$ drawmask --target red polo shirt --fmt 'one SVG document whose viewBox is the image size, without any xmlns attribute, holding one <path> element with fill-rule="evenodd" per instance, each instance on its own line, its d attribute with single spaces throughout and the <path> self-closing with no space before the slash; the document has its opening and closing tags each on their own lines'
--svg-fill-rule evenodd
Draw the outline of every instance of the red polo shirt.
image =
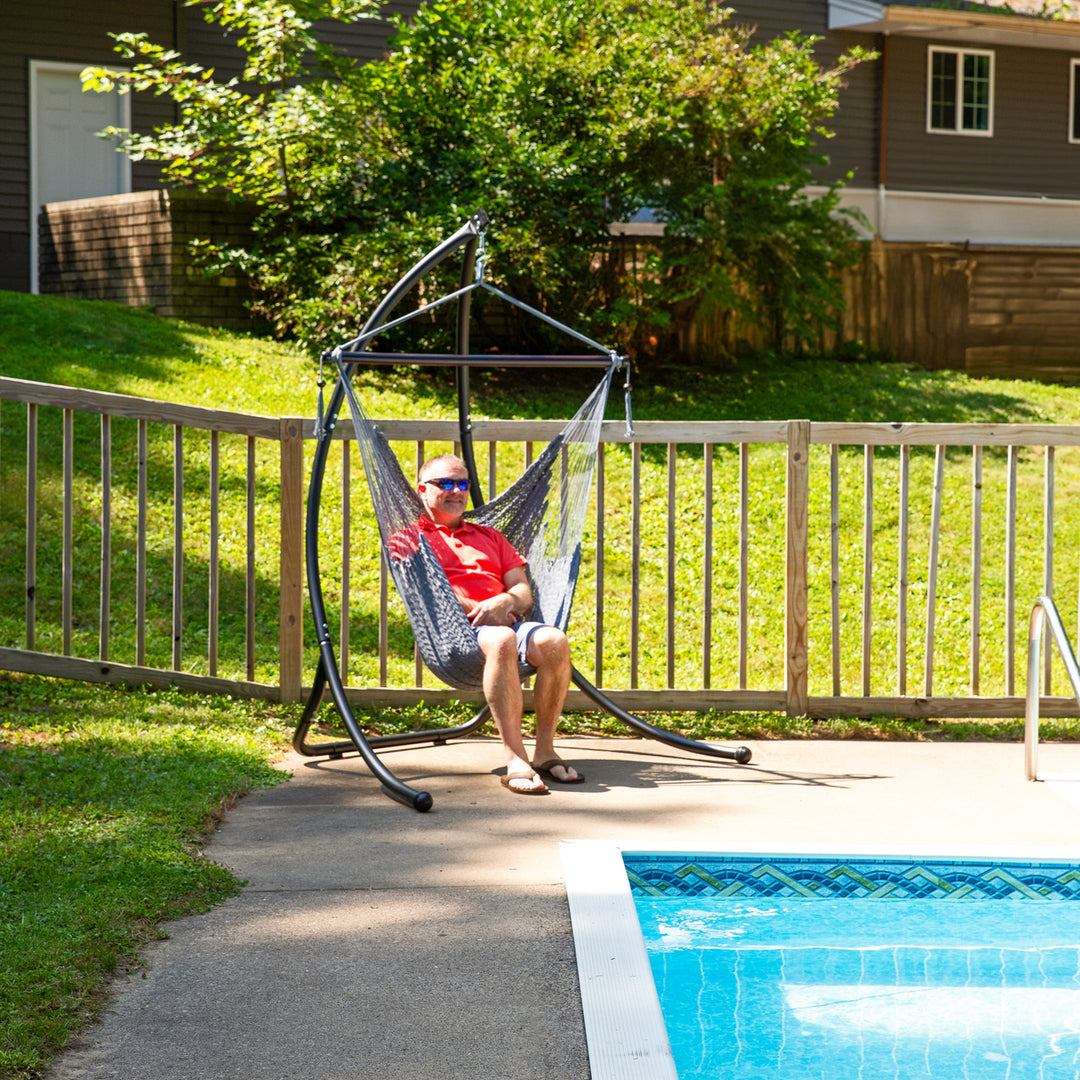
<svg viewBox="0 0 1080 1080">
<path fill-rule="evenodd" d="M 505 591 L 503 576 L 508 570 L 526 565 L 527 561 L 497 529 L 464 521 L 456 531 L 435 523 L 423 516 L 417 523 L 444 569 L 455 593 L 461 598 L 477 603 Z"/>
</svg>

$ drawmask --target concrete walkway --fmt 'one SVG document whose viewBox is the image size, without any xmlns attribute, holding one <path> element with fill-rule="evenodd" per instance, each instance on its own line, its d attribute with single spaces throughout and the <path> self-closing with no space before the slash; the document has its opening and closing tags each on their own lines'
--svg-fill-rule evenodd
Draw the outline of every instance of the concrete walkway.
<svg viewBox="0 0 1080 1080">
<path fill-rule="evenodd" d="M 359 760 L 290 759 L 291 781 L 241 801 L 214 836 L 207 853 L 248 882 L 241 895 L 208 913 L 168 925 L 169 938 L 146 949 L 146 969 L 119 982 L 100 1023 L 53 1063 L 48 1080 L 480 1080 L 585 1080 L 589 1075 L 572 937 L 557 845 L 560 839 L 605 839 L 629 848 L 723 849 L 726 844 L 921 847 L 1009 846 L 1030 849 L 1080 845 L 1080 810 L 1047 785 L 1024 781 L 1020 745 L 804 742 L 754 743 L 754 764 L 743 766 L 688 755 L 648 740 L 565 739 L 561 751 L 587 774 L 587 783 L 537 798 L 511 795 L 496 780 L 501 758 L 497 742 L 483 739 L 391 752 L 383 758 L 398 775 L 433 793 L 435 809 L 423 816 L 387 799 Z M 1042 770 L 1080 774 L 1080 746 L 1043 746 Z"/>
</svg>

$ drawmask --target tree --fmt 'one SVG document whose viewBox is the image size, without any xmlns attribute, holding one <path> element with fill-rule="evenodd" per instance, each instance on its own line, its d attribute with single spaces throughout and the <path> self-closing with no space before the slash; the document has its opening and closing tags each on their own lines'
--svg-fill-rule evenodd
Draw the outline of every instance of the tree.
<svg viewBox="0 0 1080 1080">
<path fill-rule="evenodd" d="M 566 321 L 640 351 L 667 329 L 711 311 L 729 311 L 766 328 L 779 344 L 804 342 L 840 299 L 834 269 L 858 254 L 851 223 L 837 213 L 838 188 L 815 200 L 805 195 L 844 72 L 865 55 L 855 52 L 827 71 L 812 59 L 813 40 L 794 36 L 759 46 L 708 0 L 431 0 L 398 26 L 383 60 L 358 67 L 318 43 L 311 30 L 316 16 L 370 14 L 369 0 L 287 5 L 277 0 L 220 0 L 207 16 L 236 31 L 249 63 L 242 79 L 225 82 L 134 35 L 118 35 L 118 48 L 136 63 L 129 74 L 94 69 L 85 76 L 91 88 L 128 87 L 169 94 L 180 105 L 180 121 L 149 134 L 122 133 L 128 152 L 166 162 L 167 177 L 204 188 L 223 188 L 259 208 L 253 242 L 243 250 L 209 252 L 249 271 L 277 328 L 320 343 L 349 334 L 400 272 L 482 206 L 493 219 L 491 275 L 508 291 Z M 667 235 L 643 264 L 624 266 L 608 226 L 647 209 L 666 225 Z"/>
</svg>

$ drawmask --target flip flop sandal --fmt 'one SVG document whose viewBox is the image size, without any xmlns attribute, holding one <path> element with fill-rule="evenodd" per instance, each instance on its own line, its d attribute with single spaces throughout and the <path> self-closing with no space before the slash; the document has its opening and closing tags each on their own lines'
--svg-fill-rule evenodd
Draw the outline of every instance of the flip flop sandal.
<svg viewBox="0 0 1080 1080">
<path fill-rule="evenodd" d="M 523 795 L 541 795 L 549 793 L 545 785 L 538 788 L 523 789 L 512 787 L 511 783 L 516 780 L 533 780 L 539 778 L 536 772 L 530 770 L 526 771 L 516 771 L 500 777 L 500 783 L 514 794 Z"/>
<path fill-rule="evenodd" d="M 562 779 L 554 775 L 551 770 L 555 767 L 561 766 L 565 769 L 575 768 L 561 759 L 553 758 L 542 763 L 533 765 L 536 772 L 547 781 L 558 784 L 575 784 L 584 783 L 585 777 L 579 771 L 574 778 Z"/>
</svg>

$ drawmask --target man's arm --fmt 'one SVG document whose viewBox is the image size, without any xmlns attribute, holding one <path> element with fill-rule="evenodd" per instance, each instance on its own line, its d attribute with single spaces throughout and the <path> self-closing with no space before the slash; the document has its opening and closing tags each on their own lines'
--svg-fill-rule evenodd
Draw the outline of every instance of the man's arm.
<svg viewBox="0 0 1080 1080">
<path fill-rule="evenodd" d="M 531 589 L 524 567 L 519 566 L 506 571 L 503 576 L 504 591 L 496 595 L 476 604 L 466 612 L 473 625 L 510 625 L 532 608 L 533 600 Z"/>
</svg>

